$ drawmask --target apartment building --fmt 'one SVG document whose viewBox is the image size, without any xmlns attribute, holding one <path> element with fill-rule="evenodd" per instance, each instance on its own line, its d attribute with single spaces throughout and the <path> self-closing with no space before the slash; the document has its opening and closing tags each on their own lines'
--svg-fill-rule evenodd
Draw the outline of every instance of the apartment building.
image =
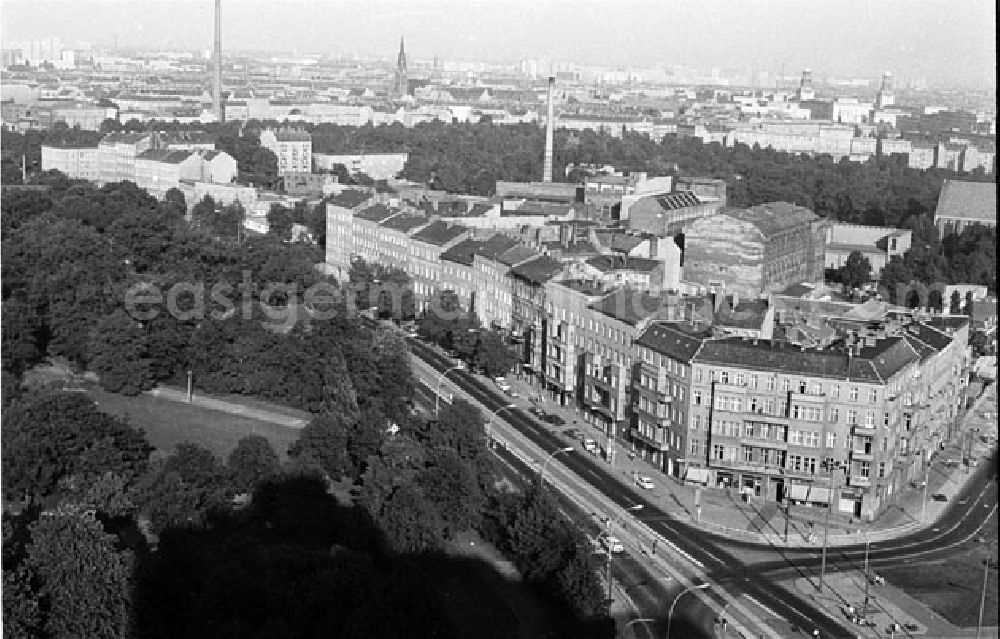
<svg viewBox="0 0 1000 639">
<path fill-rule="evenodd" d="M 542 322 L 545 339 L 538 376 L 544 388 L 550 396 L 562 405 L 576 405 L 579 398 L 579 385 L 578 374 L 580 367 L 579 357 L 584 353 L 579 341 L 580 323 L 589 315 L 588 307 L 606 293 L 604 287 L 597 283 L 572 279 L 550 279 L 541 286 L 544 299 Z"/>
<path fill-rule="evenodd" d="M 544 255 L 511 267 L 507 274 L 510 282 L 512 300 L 511 313 L 511 335 L 521 346 L 522 368 L 530 374 L 543 375 L 547 334 L 546 295 L 545 284 L 565 271 L 565 267 L 561 262 Z"/>
<path fill-rule="evenodd" d="M 459 305 L 462 309 L 471 313 L 478 313 L 479 297 L 479 287 L 473 263 L 476 252 L 482 249 L 484 242 L 470 238 L 460 241 L 440 254 L 441 269 L 440 290 L 451 290 L 457 295 Z"/>
<path fill-rule="evenodd" d="M 687 229 L 685 240 L 684 281 L 708 289 L 722 289 L 752 298 L 802 282 L 823 282 L 825 240 L 825 222 L 808 209 L 783 202 L 777 202 L 745 209 L 726 209 L 715 215 L 694 221 Z"/>
<path fill-rule="evenodd" d="M 203 159 L 199 154 L 192 151 L 184 150 L 150 149 L 136 155 L 134 166 L 134 182 L 153 196 L 162 199 L 170 188 L 179 188 L 181 180 L 201 180 L 203 176 Z"/>
<path fill-rule="evenodd" d="M 958 412 L 968 364 L 964 344 L 968 329 L 965 320 L 948 320 L 941 328 L 919 323 L 844 334 L 840 345 L 822 349 L 796 347 L 786 342 L 740 338 L 717 338 L 689 323 L 654 322 L 636 341 L 639 366 L 633 381 L 633 440 L 638 453 L 659 469 L 686 481 L 744 492 L 764 499 L 823 506 L 831 502 L 837 511 L 871 519 L 886 509 L 906 483 L 922 476 L 934 448 L 946 438 Z"/>
<path fill-rule="evenodd" d="M 374 194 L 364 191 L 349 189 L 328 198 L 326 206 L 327 216 L 325 248 L 325 269 L 339 281 L 348 282 L 352 255 L 354 251 L 353 220 L 354 213 L 372 204 L 374 200 Z"/>
<path fill-rule="evenodd" d="M 281 130 L 265 130 L 259 136 L 261 146 L 270 150 L 275 154 L 278 160 L 278 172 L 279 176 L 289 173 L 312 173 L 312 139 L 310 133 L 303 131 Z"/>
<path fill-rule="evenodd" d="M 967 226 L 978 225 L 996 228 L 997 222 L 997 187 L 995 182 L 969 182 L 954 180 L 944 180 L 934 215 L 934 222 L 942 237 L 949 234 L 960 234 Z"/>
<path fill-rule="evenodd" d="M 520 245 L 518 241 L 506 235 L 498 233 L 487 239 L 473 257 L 472 266 L 479 293 L 475 310 L 483 326 L 505 331 L 510 327 L 510 287 L 506 275 L 510 265 L 501 262 L 501 257 L 512 251 L 510 258 L 521 262 L 538 255 L 532 249 Z"/>
<path fill-rule="evenodd" d="M 380 204 L 373 204 L 358 211 L 353 214 L 351 232 L 353 240 L 352 255 L 371 263 L 380 263 L 385 266 L 390 266 L 388 262 L 380 261 L 380 237 L 382 233 L 381 224 L 399 212 Z"/>
<path fill-rule="evenodd" d="M 400 269 L 409 274 L 411 270 L 410 258 L 411 254 L 410 237 L 418 230 L 429 223 L 429 219 L 423 216 L 402 213 L 398 212 L 380 223 L 376 237 L 375 256 L 374 260 L 381 264 Z"/>
<path fill-rule="evenodd" d="M 104 184 L 123 181 L 135 181 L 135 168 L 136 158 L 142 153 L 156 146 L 156 136 L 152 133 L 110 133 L 100 140 L 98 147 L 98 156 L 99 166 L 97 184 Z"/>
<path fill-rule="evenodd" d="M 43 171 L 58 170 L 70 178 L 97 182 L 100 176 L 99 148 L 96 146 L 60 145 L 41 145 L 41 167 Z"/>
<path fill-rule="evenodd" d="M 460 225 L 450 225 L 441 221 L 435 221 L 421 229 L 410 238 L 410 275 L 413 282 L 415 302 L 418 311 L 424 311 L 435 293 L 445 289 L 442 285 L 442 266 L 441 257 L 442 253 L 469 237 L 470 233 L 468 229 Z"/>
<path fill-rule="evenodd" d="M 858 252 L 869 261 L 872 270 L 871 277 L 876 280 L 880 278 L 882 270 L 892 257 L 904 255 L 910 248 L 912 240 L 912 231 L 907 229 L 833 223 L 826 226 L 825 266 L 829 269 L 839 268 L 846 264 L 852 252 Z"/>
</svg>

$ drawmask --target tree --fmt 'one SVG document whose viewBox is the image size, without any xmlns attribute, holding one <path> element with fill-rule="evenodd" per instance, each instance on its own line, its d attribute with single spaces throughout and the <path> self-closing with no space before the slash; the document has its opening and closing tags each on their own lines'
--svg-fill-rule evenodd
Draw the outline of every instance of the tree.
<svg viewBox="0 0 1000 639">
<path fill-rule="evenodd" d="M 484 371 L 487 376 L 493 377 L 505 375 L 514 365 L 516 358 L 512 351 L 508 348 L 500 334 L 493 330 L 486 330 L 479 333 L 479 340 L 476 345 L 473 357 L 473 361 L 476 366 Z"/>
<path fill-rule="evenodd" d="M 40 361 L 43 350 L 43 323 L 35 307 L 16 298 L 5 299 L 2 306 L 2 350 L 4 355 L 1 361 L 3 370 L 18 376 L 36 363 Z"/>
<path fill-rule="evenodd" d="M 840 281 L 850 290 L 862 287 L 865 284 L 871 280 L 871 265 L 869 260 L 859 251 L 852 251 L 849 256 L 845 264 L 840 270 Z"/>
<path fill-rule="evenodd" d="M 479 409 L 463 399 L 458 398 L 451 404 L 445 404 L 441 409 L 437 425 L 430 429 L 428 444 L 431 449 L 453 450 L 461 460 L 475 461 L 481 458 L 486 452 L 484 419 Z"/>
<path fill-rule="evenodd" d="M 299 437 L 289 449 L 289 457 L 298 460 L 309 460 L 332 479 L 338 480 L 350 471 L 347 450 L 349 422 L 345 421 L 344 416 L 336 414 L 322 414 L 314 417 L 300 433 Z"/>
<path fill-rule="evenodd" d="M 38 594 L 44 616 L 43 627 L 48 636 L 114 638 L 131 636 L 129 607 L 131 560 L 130 555 L 117 549 L 116 537 L 105 532 L 92 511 L 73 505 L 63 505 L 53 511 L 46 511 L 32 528 L 26 563 L 39 582 Z"/>
<path fill-rule="evenodd" d="M 227 464 L 232 475 L 233 489 L 238 492 L 247 492 L 253 489 L 256 485 L 279 472 L 280 466 L 278 457 L 270 443 L 265 437 L 257 435 L 250 435 L 240 439 L 236 447 L 228 457 Z"/>
<path fill-rule="evenodd" d="M 272 235 L 283 241 L 289 241 L 291 238 L 291 234 L 293 223 L 291 212 L 286 208 L 278 204 L 273 204 L 267 216 L 268 226 L 268 235 Z"/>
<path fill-rule="evenodd" d="M 456 452 L 442 448 L 433 451 L 429 467 L 421 471 L 417 479 L 417 483 L 428 502 L 434 504 L 441 515 L 443 527 L 442 533 L 445 538 L 453 538 L 456 534 L 479 526 L 485 498 L 475 464 L 461 458 Z"/>
<path fill-rule="evenodd" d="M 54 495 L 60 482 L 76 474 L 81 479 L 110 472 L 120 475 L 128 485 L 134 484 L 145 471 L 151 448 L 144 436 L 123 421 L 100 412 L 85 394 L 65 392 L 46 392 L 27 396 L 4 413 L 3 435 L 0 439 L 3 449 L 3 485 L 5 498 L 15 500 L 25 496 L 40 500 Z"/>
<path fill-rule="evenodd" d="M 109 391 L 129 395 L 135 395 L 154 386 L 155 382 L 148 353 L 146 337 L 139 323 L 132 319 L 124 310 L 120 309 L 100 320 L 92 331 L 88 349 L 88 357 L 91 367 L 99 376 L 102 387 Z"/>
</svg>

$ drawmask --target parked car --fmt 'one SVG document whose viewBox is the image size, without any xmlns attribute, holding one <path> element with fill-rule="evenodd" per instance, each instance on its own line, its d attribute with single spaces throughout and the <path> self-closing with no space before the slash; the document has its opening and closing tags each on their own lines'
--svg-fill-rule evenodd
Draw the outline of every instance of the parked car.
<svg viewBox="0 0 1000 639">
<path fill-rule="evenodd" d="M 601 543 L 604 548 L 612 553 L 620 553 L 624 552 L 624 546 L 619 538 L 612 536 L 601 536 Z"/>
<path fill-rule="evenodd" d="M 513 388 L 508 385 L 504 391 L 505 394 L 512 398 L 516 398 L 520 396 L 519 395 Z"/>
<path fill-rule="evenodd" d="M 646 476 L 636 476 L 635 481 L 636 485 L 637 485 L 644 489 L 651 490 L 655 488 L 655 484 L 653 483 L 652 479 Z"/>
<path fill-rule="evenodd" d="M 583 441 L 583 448 L 589 452 L 596 455 L 598 452 L 598 447 L 596 441 L 590 438 L 585 438 Z"/>
<path fill-rule="evenodd" d="M 578 439 L 578 440 L 582 439 L 582 433 L 574 428 L 570 428 L 563 431 L 563 434 L 573 439 Z"/>
<path fill-rule="evenodd" d="M 937 493 L 932 496 L 932 500 L 942 502 L 946 502 L 949 500 L 948 499 L 947 495 L 941 493 Z"/>
<path fill-rule="evenodd" d="M 496 382 L 497 387 L 503 392 L 507 393 L 512 390 L 512 387 L 507 383 L 501 379 L 501 380 Z"/>
</svg>

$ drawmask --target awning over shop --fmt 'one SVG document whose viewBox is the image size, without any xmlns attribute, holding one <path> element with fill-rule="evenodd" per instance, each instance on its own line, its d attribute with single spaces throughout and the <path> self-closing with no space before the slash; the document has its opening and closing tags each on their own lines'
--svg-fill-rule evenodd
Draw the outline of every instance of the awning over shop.
<svg viewBox="0 0 1000 639">
<path fill-rule="evenodd" d="M 797 501 L 806 501 L 808 496 L 809 486 L 807 485 L 800 485 L 794 484 L 789 486 L 789 499 Z"/>
<path fill-rule="evenodd" d="M 704 468 L 689 467 L 686 471 L 684 479 L 685 481 L 689 481 L 707 484 L 709 477 L 709 470 Z"/>
<path fill-rule="evenodd" d="M 809 491 L 808 501 L 814 503 L 828 504 L 830 499 L 830 488 L 814 486 Z"/>
</svg>

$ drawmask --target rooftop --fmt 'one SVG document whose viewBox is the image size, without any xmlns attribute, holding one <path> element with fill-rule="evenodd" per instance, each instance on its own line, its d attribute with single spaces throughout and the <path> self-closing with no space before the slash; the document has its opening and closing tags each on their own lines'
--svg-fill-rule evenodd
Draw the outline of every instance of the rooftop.
<svg viewBox="0 0 1000 639">
<path fill-rule="evenodd" d="M 636 345 L 643 346 L 680 362 L 690 362 L 702 346 L 711 335 L 711 331 L 695 328 L 691 323 L 677 322 L 656 322 L 647 328 L 635 341 Z"/>
<path fill-rule="evenodd" d="M 543 284 L 551 279 L 557 274 L 563 270 L 563 265 L 559 262 L 547 256 L 541 256 L 533 260 L 515 266 L 511 269 L 510 274 L 534 284 Z"/>
<path fill-rule="evenodd" d="M 507 266 L 511 266 L 539 256 L 536 250 L 524 245 L 519 244 L 506 251 L 497 258 L 499 262 Z"/>
<path fill-rule="evenodd" d="M 349 189 L 328 198 L 327 202 L 336 206 L 349 209 L 353 209 L 372 198 L 370 193 L 362 191 Z"/>
<path fill-rule="evenodd" d="M 196 154 L 192 151 L 186 150 L 149 149 L 136 156 L 139 159 L 166 163 L 169 164 L 179 164 Z"/>
<path fill-rule="evenodd" d="M 665 299 L 630 289 L 619 289 L 607 295 L 591 305 L 591 308 L 603 314 L 628 324 L 634 327 L 640 321 L 655 314 L 665 302 Z"/>
<path fill-rule="evenodd" d="M 428 218 L 420 215 L 404 214 L 399 214 L 393 216 L 382 222 L 381 226 L 387 229 L 399 231 L 407 233 L 429 222 Z"/>
<path fill-rule="evenodd" d="M 952 180 L 945 180 L 943 184 L 934 216 L 935 220 L 943 218 L 976 219 L 996 223 L 997 217 L 997 187 L 995 182 L 968 182 Z"/>
<path fill-rule="evenodd" d="M 773 202 L 745 209 L 725 208 L 720 213 L 749 222 L 756 226 L 764 236 L 769 237 L 814 221 L 819 220 L 818 216 L 809 209 L 785 202 Z"/>
<path fill-rule="evenodd" d="M 442 221 L 435 221 L 419 231 L 412 237 L 416 240 L 439 246 L 443 246 L 459 237 L 469 229 L 460 225 L 450 225 Z"/>
<path fill-rule="evenodd" d="M 381 223 L 397 213 L 399 211 L 394 211 L 381 204 L 375 204 L 353 214 L 355 218 L 376 223 Z"/>
<path fill-rule="evenodd" d="M 621 255 L 599 255 L 586 260 L 587 264 L 602 272 L 619 271 L 626 270 L 647 273 L 651 272 L 662 264 L 658 260 L 639 257 L 628 257 Z"/>
<path fill-rule="evenodd" d="M 469 266 L 473 264 L 475 254 L 482 248 L 483 242 L 471 239 L 465 239 L 442 253 L 440 257 L 441 261 L 450 261 Z"/>
</svg>

